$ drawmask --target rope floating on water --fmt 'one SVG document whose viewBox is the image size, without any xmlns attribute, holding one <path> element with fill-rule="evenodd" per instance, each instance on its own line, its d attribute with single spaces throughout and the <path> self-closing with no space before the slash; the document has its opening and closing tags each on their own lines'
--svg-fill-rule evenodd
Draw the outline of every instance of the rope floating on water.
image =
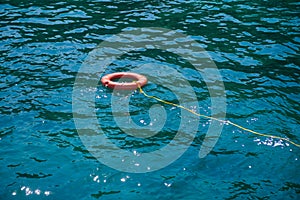
<svg viewBox="0 0 300 200">
<path fill-rule="evenodd" d="M 260 133 L 244 127 L 228 120 L 223 120 L 213 117 L 200 114 L 192 110 L 178 104 L 173 103 L 159 98 L 154 96 L 149 95 L 143 91 L 140 85 L 138 83 L 139 92 L 148 98 L 154 99 L 165 104 L 171 105 L 185 110 L 197 116 L 213 120 L 218 121 L 225 124 L 229 124 L 236 127 L 240 129 L 251 133 L 256 135 L 261 136 L 275 138 L 281 140 L 283 140 L 295 146 L 300 148 L 300 144 L 297 143 L 290 140 L 290 139 L 272 135 Z"/>
</svg>

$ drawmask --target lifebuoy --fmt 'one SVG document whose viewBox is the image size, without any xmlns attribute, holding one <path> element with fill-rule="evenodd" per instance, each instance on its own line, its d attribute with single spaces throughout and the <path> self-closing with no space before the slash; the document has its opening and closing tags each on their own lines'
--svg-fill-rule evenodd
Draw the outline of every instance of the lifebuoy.
<svg viewBox="0 0 300 200">
<path fill-rule="evenodd" d="M 103 85 L 109 88 L 111 88 L 121 90 L 134 90 L 138 88 L 139 86 L 141 87 L 147 84 L 147 78 L 144 76 L 136 73 L 124 72 L 120 72 L 116 73 L 108 74 L 102 77 L 101 81 Z M 122 78 L 131 79 L 134 81 L 130 82 L 116 82 L 113 80 L 117 79 L 121 79 Z"/>
</svg>

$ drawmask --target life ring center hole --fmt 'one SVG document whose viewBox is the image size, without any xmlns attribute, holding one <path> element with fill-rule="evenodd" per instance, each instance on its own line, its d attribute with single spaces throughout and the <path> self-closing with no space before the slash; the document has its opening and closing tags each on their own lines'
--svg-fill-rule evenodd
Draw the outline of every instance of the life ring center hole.
<svg viewBox="0 0 300 200">
<path fill-rule="evenodd" d="M 111 79 L 111 81 L 116 82 L 127 83 L 131 83 L 135 81 L 138 81 L 138 79 L 131 77 L 122 77 L 120 78 L 115 78 Z"/>
</svg>

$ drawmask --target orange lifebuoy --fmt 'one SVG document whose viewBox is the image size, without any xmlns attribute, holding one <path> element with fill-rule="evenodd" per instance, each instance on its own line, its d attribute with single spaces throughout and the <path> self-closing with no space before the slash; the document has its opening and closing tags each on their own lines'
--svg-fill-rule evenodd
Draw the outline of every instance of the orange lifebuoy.
<svg viewBox="0 0 300 200">
<path fill-rule="evenodd" d="M 134 90 L 138 88 L 139 86 L 141 87 L 147 84 L 147 78 L 144 76 L 136 73 L 124 72 L 117 72 L 119 73 L 114 73 L 106 75 L 101 79 L 102 84 L 107 87 L 120 90 Z M 131 79 L 134 81 L 130 82 L 114 82 L 115 79 L 119 79 L 122 78 Z"/>
</svg>

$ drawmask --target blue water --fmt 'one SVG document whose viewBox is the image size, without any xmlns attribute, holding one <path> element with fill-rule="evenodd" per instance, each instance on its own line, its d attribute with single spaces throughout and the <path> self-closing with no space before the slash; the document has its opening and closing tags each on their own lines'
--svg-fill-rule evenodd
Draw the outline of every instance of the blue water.
<svg viewBox="0 0 300 200">
<path fill-rule="evenodd" d="M 116 170 L 101 163 L 84 146 L 75 127 L 72 109 L 72 93 L 76 75 L 82 64 L 91 52 L 106 38 L 135 27 L 160 27 L 174 30 L 189 36 L 205 49 L 217 65 L 225 86 L 227 110 L 227 119 L 253 130 L 286 138 L 300 143 L 299 131 L 300 127 L 300 59 L 300 3 L 294 0 L 282 1 L 236 1 L 232 0 L 220 1 L 95 1 L 14 1 L 2 0 L 0 6 L 0 35 L 1 39 L 0 76 L 0 199 L 175 199 L 300 199 L 300 148 L 288 143 L 266 137 L 259 137 L 228 125 L 224 126 L 221 136 L 212 151 L 205 158 L 199 159 L 198 153 L 210 122 L 204 119 L 200 120 L 198 132 L 189 149 L 177 160 L 168 166 L 157 171 L 146 173 L 129 173 Z M 163 147 L 171 141 L 178 127 L 178 117 L 181 110 L 166 106 L 168 120 L 161 132 L 154 138 L 146 140 L 136 139 L 120 131 L 114 123 L 111 113 L 109 101 L 112 91 L 98 84 L 95 99 L 96 111 L 99 122 L 110 138 L 123 149 L 148 152 Z M 107 72 L 126 71 L 137 64 L 155 62 L 166 65 L 182 73 L 191 84 L 197 96 L 200 113 L 210 115 L 211 109 L 210 98 L 205 83 L 190 64 L 174 55 L 163 51 L 140 51 L 128 53 L 113 63 Z M 136 92 L 132 94 L 131 108 L 134 122 L 150 123 L 147 111 L 156 102 Z M 170 90 L 150 82 L 144 89 L 148 93 L 177 103 L 175 96 Z"/>
</svg>

